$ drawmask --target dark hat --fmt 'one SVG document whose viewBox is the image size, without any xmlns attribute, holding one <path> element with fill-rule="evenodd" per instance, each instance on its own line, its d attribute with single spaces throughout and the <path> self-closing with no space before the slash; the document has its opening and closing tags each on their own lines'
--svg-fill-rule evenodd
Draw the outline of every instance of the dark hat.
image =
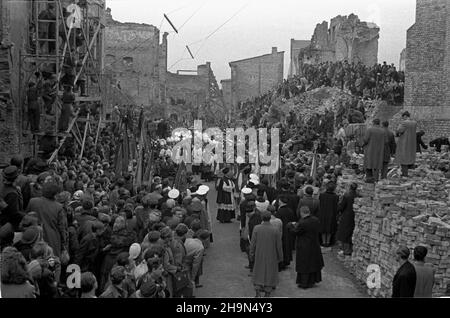
<svg viewBox="0 0 450 318">
<path fill-rule="evenodd" d="M 404 246 L 401 247 L 400 246 L 396 253 L 398 255 L 403 259 L 407 259 L 409 257 L 410 253 L 410 251 L 408 247 Z"/>
<path fill-rule="evenodd" d="M 12 182 L 13 181 L 19 176 L 19 172 L 17 167 L 15 166 L 9 166 L 3 170 L 2 175 L 4 179 L 4 180 Z"/>
<path fill-rule="evenodd" d="M 22 244 L 31 245 L 35 243 L 39 237 L 39 229 L 35 226 L 31 226 L 24 231 L 20 240 L 20 241 Z"/>
<path fill-rule="evenodd" d="M 410 113 L 407 111 L 406 111 L 402 114 L 402 118 L 404 116 L 410 117 Z"/>
</svg>

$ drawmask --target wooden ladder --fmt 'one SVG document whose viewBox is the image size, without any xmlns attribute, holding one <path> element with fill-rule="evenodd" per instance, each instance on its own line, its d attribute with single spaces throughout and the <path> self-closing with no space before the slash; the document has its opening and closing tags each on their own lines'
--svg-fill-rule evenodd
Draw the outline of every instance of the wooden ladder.
<svg viewBox="0 0 450 318">
<path fill-rule="evenodd" d="M 53 153 L 49 160 L 48 159 L 48 164 L 50 164 L 56 157 L 59 151 L 63 145 L 66 140 L 66 139 L 71 132 L 78 118 L 79 111 L 77 111 L 74 117 L 73 117 L 65 134 L 61 140 L 58 147 Z"/>
</svg>

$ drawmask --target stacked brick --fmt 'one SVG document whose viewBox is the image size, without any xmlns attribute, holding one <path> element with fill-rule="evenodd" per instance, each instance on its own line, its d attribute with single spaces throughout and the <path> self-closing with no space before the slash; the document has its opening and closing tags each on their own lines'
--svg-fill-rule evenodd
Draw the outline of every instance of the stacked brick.
<svg viewBox="0 0 450 318">
<path fill-rule="evenodd" d="M 380 297 L 390 297 L 392 290 L 392 279 L 399 266 L 395 259 L 395 252 L 399 246 L 406 246 L 412 249 L 416 246 L 421 245 L 427 247 L 428 251 L 426 262 L 436 270 L 433 296 L 438 297 L 447 294 L 450 283 L 450 180 L 444 177 L 442 172 L 421 168 L 411 171 L 411 176 L 408 180 L 396 178 L 381 182 L 376 185 L 364 184 L 362 180 L 351 174 L 351 171 L 344 171 L 344 175 L 339 184 L 339 190 L 341 194 L 350 182 L 355 182 L 359 184 L 361 197 L 355 201 L 355 229 L 353 237 L 354 249 L 352 257 L 343 261 L 353 275 L 365 283 L 369 275 L 367 269 L 370 264 L 375 264 L 380 267 L 381 275 L 381 288 L 368 290 L 370 295 Z"/>
</svg>

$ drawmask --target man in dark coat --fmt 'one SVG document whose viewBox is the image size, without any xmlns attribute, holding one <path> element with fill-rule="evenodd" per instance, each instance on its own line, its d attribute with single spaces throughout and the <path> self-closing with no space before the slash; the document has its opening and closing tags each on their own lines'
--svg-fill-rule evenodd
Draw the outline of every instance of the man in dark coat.
<svg viewBox="0 0 450 318">
<path fill-rule="evenodd" d="M 396 256 L 397 260 L 401 265 L 393 279 L 392 288 L 393 286 L 392 298 L 413 298 L 414 296 L 416 284 L 416 272 L 414 267 L 408 260 L 410 253 L 409 248 L 405 247 L 400 247 L 397 251 Z"/>
<path fill-rule="evenodd" d="M 290 209 L 295 212 L 297 208 L 299 202 L 299 198 L 295 192 L 291 188 L 289 183 L 287 179 L 282 179 L 279 184 L 280 190 L 278 195 L 278 199 L 281 196 L 285 195 L 287 198 L 288 202 L 286 202 Z M 278 207 L 278 204 L 276 204 L 276 207 Z"/>
<path fill-rule="evenodd" d="M 300 211 L 301 207 L 306 206 L 309 208 L 311 215 L 315 216 L 317 217 L 319 209 L 319 200 L 313 197 L 314 191 L 314 190 L 311 186 L 307 186 L 305 189 L 305 193 L 299 203 L 297 211 L 297 218 L 300 219 Z"/>
<path fill-rule="evenodd" d="M 68 247 L 67 243 L 68 233 L 67 219 L 62 205 L 56 201 L 55 195 L 59 193 L 59 187 L 56 183 L 48 182 L 44 184 L 41 197 L 37 198 L 32 198 L 29 203 L 27 209 L 28 212 L 36 212 L 43 229 L 43 238 L 53 250 L 55 256 L 61 257 L 63 253 L 68 252 Z"/>
<path fill-rule="evenodd" d="M 296 236 L 296 266 L 297 278 L 296 282 L 298 287 L 306 289 L 312 287 L 321 281 L 321 271 L 324 266 L 323 258 L 319 242 L 319 236 L 320 222 L 317 217 L 312 216 L 307 206 L 303 206 L 300 210 L 301 218 L 298 223 L 291 223 L 290 227 Z"/>
<path fill-rule="evenodd" d="M 381 179 L 386 179 L 387 177 L 388 170 L 388 166 L 391 160 L 391 157 L 395 155 L 396 149 L 396 145 L 394 133 L 389 129 L 389 122 L 385 120 L 382 124 L 384 132 L 385 132 L 385 137 L 384 156 L 382 169 L 381 174 Z"/>
<path fill-rule="evenodd" d="M 425 133 L 422 129 L 421 131 L 416 133 L 416 152 L 418 153 L 422 153 L 422 148 L 426 150 L 427 148 L 428 150 L 428 146 L 423 142 L 422 138 L 425 134 Z"/>
<path fill-rule="evenodd" d="M 366 182 L 377 182 L 383 165 L 384 158 L 385 136 L 385 132 L 380 126 L 380 120 L 376 118 L 373 122 L 373 126 L 367 129 L 363 144 L 364 150 L 364 167 L 366 171 Z"/>
<path fill-rule="evenodd" d="M 288 205 L 289 199 L 287 195 L 281 195 L 279 198 L 279 206 L 278 211 L 275 216 L 281 220 L 283 224 L 282 238 L 283 252 L 283 261 L 280 265 L 280 270 L 284 270 L 289 265 L 292 260 L 292 252 L 294 245 L 294 237 L 288 228 L 288 224 L 292 222 L 296 222 L 297 220 L 295 213 Z"/>
<path fill-rule="evenodd" d="M 337 232 L 336 239 L 342 243 L 342 253 L 347 256 L 351 256 L 352 252 L 352 239 L 353 233 L 355 226 L 355 214 L 353 209 L 353 205 L 354 201 L 357 196 L 357 184 L 353 182 L 350 186 L 349 191 L 345 193 L 341 201 L 338 206 L 338 210 L 339 222 Z"/>
<path fill-rule="evenodd" d="M 318 217 L 320 221 L 320 231 L 322 239 L 322 245 L 325 247 L 331 247 L 331 242 L 337 228 L 337 211 L 339 199 L 338 195 L 335 192 L 336 185 L 332 182 L 328 182 L 326 192 L 320 194 L 319 199 L 319 212 Z"/>
</svg>

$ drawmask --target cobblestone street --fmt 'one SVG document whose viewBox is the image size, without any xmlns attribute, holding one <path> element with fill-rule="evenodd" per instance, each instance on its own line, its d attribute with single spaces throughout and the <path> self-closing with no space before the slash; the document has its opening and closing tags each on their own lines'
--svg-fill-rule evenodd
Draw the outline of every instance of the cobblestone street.
<svg viewBox="0 0 450 318">
<path fill-rule="evenodd" d="M 246 254 L 241 252 L 239 246 L 239 224 L 236 220 L 231 224 L 220 224 L 216 219 L 216 193 L 213 184 L 209 184 L 210 191 L 208 199 L 210 206 L 213 226 L 214 242 L 207 251 L 207 255 L 204 261 L 204 273 L 200 280 L 203 287 L 196 291 L 197 298 L 206 297 L 254 297 L 255 295 L 249 272 L 245 267 L 248 263 Z M 322 282 L 310 290 L 299 289 L 296 284 L 295 260 L 288 269 L 280 273 L 280 283 L 273 296 L 280 297 L 312 298 L 317 297 L 325 298 L 340 297 L 349 298 L 366 297 L 365 292 L 349 273 L 345 270 L 334 252 L 324 253 L 325 268 L 322 272 Z"/>
</svg>

